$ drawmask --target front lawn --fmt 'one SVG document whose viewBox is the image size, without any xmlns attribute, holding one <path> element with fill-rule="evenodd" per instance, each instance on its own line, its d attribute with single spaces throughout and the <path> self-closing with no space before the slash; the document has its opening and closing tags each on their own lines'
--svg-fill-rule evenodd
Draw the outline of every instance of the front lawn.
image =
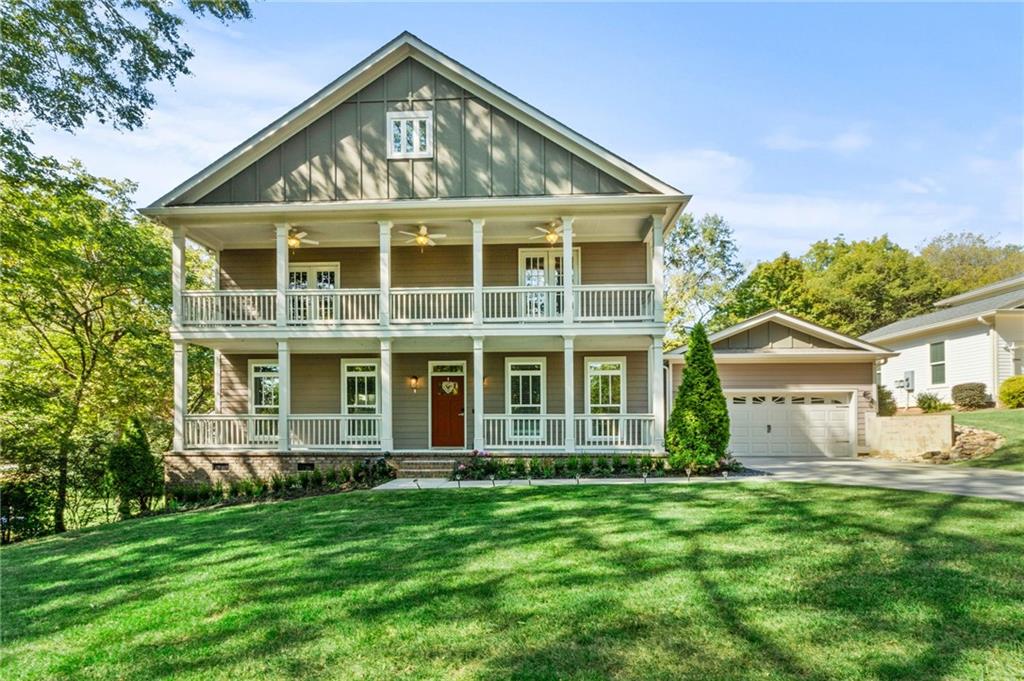
<svg viewBox="0 0 1024 681">
<path fill-rule="evenodd" d="M 989 456 L 963 462 L 958 465 L 1024 471 L 1024 409 L 1009 410 L 1005 409 L 989 409 L 955 414 L 954 419 L 958 424 L 980 428 L 998 433 L 1006 438 L 1006 444 Z"/>
<path fill-rule="evenodd" d="M 135 520 L 2 549 L 2 679 L 513 678 L 546 679 L 1021 679 L 1024 672 L 1024 505 L 943 495 L 818 485 L 749 482 L 720 484 L 603 486 L 352 493 Z"/>
</svg>

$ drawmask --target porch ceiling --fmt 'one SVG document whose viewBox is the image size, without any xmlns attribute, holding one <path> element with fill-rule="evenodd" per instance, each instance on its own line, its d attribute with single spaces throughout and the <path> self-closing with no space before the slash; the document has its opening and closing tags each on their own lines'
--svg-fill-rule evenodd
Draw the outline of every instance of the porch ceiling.
<svg viewBox="0 0 1024 681">
<path fill-rule="evenodd" d="M 215 250 L 227 248 L 275 248 L 275 229 L 272 223 L 242 222 L 238 223 L 211 224 L 189 227 L 189 238 Z M 639 241 L 645 238 L 650 225 L 649 214 L 636 213 L 620 215 L 592 215 L 574 216 L 573 237 L 575 242 Z M 301 220 L 290 223 L 297 229 L 307 232 L 309 238 L 320 242 L 320 247 L 337 247 L 378 246 L 379 224 L 373 220 L 344 222 L 336 220 Z M 559 214 L 512 217 L 487 219 L 484 230 L 484 244 L 507 243 L 526 243 L 541 233 L 535 227 L 542 227 L 558 219 Z M 399 231 L 414 231 L 419 224 L 426 224 L 432 233 L 443 233 L 448 236 L 438 245 L 468 245 L 472 243 L 472 229 L 469 217 L 457 219 L 453 218 L 395 221 L 392 233 L 392 248 L 405 247 L 405 238 Z M 534 239 L 538 245 L 545 245 L 541 239 Z"/>
</svg>

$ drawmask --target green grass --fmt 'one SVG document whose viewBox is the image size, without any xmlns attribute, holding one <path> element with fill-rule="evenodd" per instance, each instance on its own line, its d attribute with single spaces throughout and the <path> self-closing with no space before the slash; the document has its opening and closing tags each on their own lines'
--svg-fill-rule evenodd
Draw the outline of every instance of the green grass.
<svg viewBox="0 0 1024 681">
<path fill-rule="evenodd" d="M 992 431 L 1003 435 L 1007 442 L 999 449 L 989 456 L 960 463 L 958 465 L 1024 471 L 1024 409 L 1009 410 L 1005 409 L 991 409 L 971 412 L 957 413 L 954 417 L 956 423 Z"/>
<path fill-rule="evenodd" d="M 514 678 L 523 679 L 1021 679 L 1024 668 L 1024 505 L 942 495 L 832 486 L 750 482 L 745 483 L 608 487 L 514 488 L 345 494 L 136 520 L 18 545 L 2 550 L 2 677 L 12 679 Z"/>
</svg>

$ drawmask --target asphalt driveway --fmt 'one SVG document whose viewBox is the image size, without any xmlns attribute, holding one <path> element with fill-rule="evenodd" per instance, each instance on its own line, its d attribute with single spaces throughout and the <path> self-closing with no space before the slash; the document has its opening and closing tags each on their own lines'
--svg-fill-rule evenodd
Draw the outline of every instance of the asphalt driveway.
<svg viewBox="0 0 1024 681">
<path fill-rule="evenodd" d="M 926 464 L 902 463 L 867 459 L 779 458 L 742 457 L 741 461 L 746 467 L 767 473 L 771 480 L 802 482 L 819 482 L 831 484 L 878 487 L 905 490 L 935 492 L 1006 500 L 1024 503 L 1024 473 L 1008 471 Z"/>
</svg>

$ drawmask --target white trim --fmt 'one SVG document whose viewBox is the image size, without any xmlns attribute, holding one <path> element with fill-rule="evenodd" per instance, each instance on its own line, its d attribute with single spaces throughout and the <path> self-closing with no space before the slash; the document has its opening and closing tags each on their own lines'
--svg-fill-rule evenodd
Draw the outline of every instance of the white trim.
<svg viewBox="0 0 1024 681">
<path fill-rule="evenodd" d="M 330 271 L 334 273 L 335 277 L 335 289 L 341 289 L 341 261 L 305 262 L 290 261 L 288 264 L 288 271 L 289 275 L 294 272 L 305 271 L 309 274 L 315 274 L 316 271 Z M 305 290 L 320 290 L 314 286 Z M 289 285 L 289 290 L 302 290 L 300 289 L 292 289 Z M 290 276 L 288 282 L 290 285 Z"/>
<path fill-rule="evenodd" d="M 943 388 L 947 386 L 946 374 L 947 370 L 946 338 L 928 343 L 929 365 L 929 386 L 933 388 Z M 932 346 L 941 345 L 942 349 L 942 360 L 937 362 L 932 360 Z M 943 381 L 937 384 L 934 380 L 934 367 L 942 365 Z"/>
<path fill-rule="evenodd" d="M 584 369 L 585 383 L 583 387 L 585 407 L 585 415 L 592 415 L 591 409 L 590 392 L 590 380 L 592 375 L 590 366 L 591 362 L 618 362 L 621 364 L 620 397 L 621 414 L 626 414 L 628 410 L 626 401 L 627 395 L 626 383 L 627 381 L 627 361 L 626 356 L 584 356 Z M 600 372 L 596 375 L 615 375 L 609 372 Z"/>
<path fill-rule="evenodd" d="M 434 154 L 434 144 L 433 135 L 434 129 L 433 112 L 429 110 L 422 111 L 389 111 L 386 115 L 385 139 L 387 146 L 387 158 L 391 160 L 432 158 Z M 401 128 L 401 139 L 403 143 L 406 137 L 406 126 L 412 123 L 414 128 L 414 145 L 419 141 L 415 123 L 419 121 L 426 121 L 426 151 L 395 151 L 393 147 L 392 127 L 395 122 L 400 122 Z"/>
<path fill-rule="evenodd" d="M 428 449 L 444 451 L 462 451 L 466 449 L 468 441 L 468 425 L 469 421 L 466 417 L 466 390 L 468 381 L 466 360 L 430 360 L 428 364 L 427 389 L 427 421 Z M 432 441 L 433 437 L 432 428 L 432 379 L 435 372 L 435 366 L 458 366 L 461 365 L 461 372 L 443 372 L 449 375 L 463 375 L 463 392 L 462 396 L 463 404 L 464 437 L 462 447 L 434 447 Z"/>
<path fill-rule="evenodd" d="M 679 194 L 682 203 L 690 199 L 678 190 L 650 175 L 490 82 L 407 32 L 398 36 L 319 91 L 154 202 L 151 208 L 196 200 L 226 179 L 354 94 L 407 57 L 411 57 L 442 74 L 457 84 L 474 91 L 485 101 L 507 112 L 524 124 L 559 143 L 625 184 L 640 184 L 639 189 L 668 194 Z"/>
<path fill-rule="evenodd" d="M 994 308 L 978 313 L 969 314 L 965 316 L 928 324 L 924 326 L 908 328 L 900 331 L 879 335 L 875 335 L 878 330 L 870 332 L 865 336 L 873 336 L 872 340 L 881 342 L 912 337 L 951 327 L 959 326 L 969 323 L 978 321 L 995 314 L 1015 311 L 1015 306 L 1024 305 L 1024 296 L 1010 303 L 1011 307 Z"/>
<path fill-rule="evenodd" d="M 1010 291 L 1018 287 L 1024 289 L 1024 274 L 1022 274 L 959 294 L 935 302 L 934 307 L 952 307 L 965 302 L 996 295 L 1000 292 Z"/>
<path fill-rule="evenodd" d="M 775 396 L 784 396 L 788 397 L 805 395 L 826 396 L 841 396 L 848 400 L 844 403 L 830 406 L 846 406 L 849 410 L 847 422 L 849 450 L 847 455 L 824 455 L 829 458 L 856 458 L 858 449 L 859 400 L 859 390 L 847 387 L 825 386 L 818 388 L 811 386 L 803 386 L 795 388 L 736 388 L 723 390 L 727 406 L 731 405 L 733 397 L 763 396 L 767 398 Z M 840 440 L 834 444 L 843 444 Z M 787 407 L 792 402 L 787 401 Z"/>
<path fill-rule="evenodd" d="M 545 356 L 518 356 L 505 358 L 505 386 L 504 403 L 506 415 L 516 415 L 511 410 L 511 380 L 513 364 L 540 364 L 539 374 L 541 379 L 541 392 L 540 415 L 547 415 L 547 401 L 546 397 L 547 387 L 547 364 Z M 535 375 L 539 372 L 529 371 L 516 371 L 520 375 Z"/>
<path fill-rule="evenodd" d="M 277 376 L 279 381 L 278 410 L 278 414 L 281 408 L 280 401 L 280 366 L 279 359 L 249 359 L 247 364 L 248 376 L 247 413 L 252 414 L 256 414 L 254 400 L 254 367 L 259 366 L 277 366 Z"/>
<path fill-rule="evenodd" d="M 552 287 L 560 285 L 555 283 L 555 258 L 562 257 L 564 260 L 564 255 L 561 249 L 557 247 L 523 247 L 518 249 L 517 275 L 520 288 L 525 286 L 525 258 L 530 257 L 544 256 L 545 260 L 545 286 Z M 571 263 L 573 285 L 580 285 L 581 259 L 581 247 L 572 247 L 574 263 Z"/>
<path fill-rule="evenodd" d="M 374 414 L 380 415 L 381 411 L 381 372 L 380 359 L 376 358 L 342 358 L 340 362 L 341 378 L 341 396 L 340 413 L 348 415 L 349 413 L 347 399 L 347 368 L 350 366 L 362 366 L 373 365 L 375 369 L 373 374 L 376 380 L 375 389 L 375 409 Z M 355 412 L 354 415 L 367 415 L 363 412 Z M 353 375 L 367 375 L 365 373 Z"/>
</svg>

